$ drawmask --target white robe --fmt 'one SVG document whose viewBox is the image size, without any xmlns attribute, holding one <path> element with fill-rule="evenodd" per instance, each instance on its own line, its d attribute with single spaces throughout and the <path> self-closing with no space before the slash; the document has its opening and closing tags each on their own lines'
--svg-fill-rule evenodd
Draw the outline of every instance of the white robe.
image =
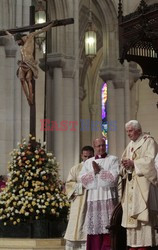
<svg viewBox="0 0 158 250">
<path fill-rule="evenodd" d="M 95 159 L 95 157 L 91 158 L 85 162 L 81 171 L 80 176 L 82 184 L 88 191 L 87 204 L 87 211 L 86 215 L 85 226 L 87 234 L 93 234 L 91 235 L 100 234 L 104 234 L 109 233 L 108 229 L 106 228 L 109 224 L 113 210 L 117 203 L 117 185 L 119 170 L 119 162 L 117 157 L 108 154 L 105 158 Z M 95 175 L 92 165 L 93 160 L 100 165 L 101 169 L 99 173 Z"/>
<path fill-rule="evenodd" d="M 127 174 L 125 170 L 122 171 L 123 177 L 126 178 L 126 184 L 124 193 L 121 201 L 123 210 L 122 222 L 122 226 L 127 229 L 127 245 L 131 247 L 141 247 L 157 245 L 158 241 L 158 235 L 153 226 L 157 224 L 158 209 L 158 205 L 157 196 L 155 195 L 158 191 L 157 184 L 158 184 L 157 177 L 157 173 L 155 168 L 154 161 L 157 151 L 157 145 L 151 136 L 146 134 L 142 134 L 135 142 L 131 141 L 128 145 L 123 154 L 121 158 L 128 158 L 134 161 L 134 167 L 131 180 L 127 178 Z"/>
<path fill-rule="evenodd" d="M 85 250 L 86 248 L 86 235 L 84 231 L 83 230 L 83 224 L 85 219 L 86 209 L 86 197 L 87 193 L 85 189 L 83 188 L 79 178 L 79 174 L 82 168 L 83 164 L 84 163 L 81 163 L 71 168 L 66 183 L 66 192 L 68 197 L 71 202 L 71 206 L 70 211 L 69 220 L 64 239 L 66 239 L 66 245 L 65 249 L 68 250 Z"/>
</svg>

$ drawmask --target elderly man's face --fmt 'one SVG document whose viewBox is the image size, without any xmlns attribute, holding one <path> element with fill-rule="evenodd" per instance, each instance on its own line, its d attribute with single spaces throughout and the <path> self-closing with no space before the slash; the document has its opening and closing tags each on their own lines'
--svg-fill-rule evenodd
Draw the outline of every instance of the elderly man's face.
<svg viewBox="0 0 158 250">
<path fill-rule="evenodd" d="M 136 129 L 131 126 L 128 126 L 126 129 L 127 134 L 130 139 L 130 140 L 135 141 L 136 141 L 141 134 L 142 133 L 140 129 Z"/>
<path fill-rule="evenodd" d="M 105 153 L 106 149 L 105 140 L 103 139 L 96 139 L 94 143 L 94 146 L 96 155 L 103 155 Z"/>
</svg>

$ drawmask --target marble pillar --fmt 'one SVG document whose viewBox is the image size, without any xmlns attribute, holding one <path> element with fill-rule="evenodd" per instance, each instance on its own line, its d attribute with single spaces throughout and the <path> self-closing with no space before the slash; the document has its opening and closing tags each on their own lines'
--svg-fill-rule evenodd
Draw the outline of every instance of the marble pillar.
<svg viewBox="0 0 158 250">
<path fill-rule="evenodd" d="M 68 57 L 68 58 L 61 54 L 53 53 L 55 54 L 49 54 L 48 57 L 47 63 L 49 66 L 49 78 L 47 82 L 47 87 L 49 91 L 47 89 L 47 116 L 46 118 L 49 123 L 50 131 L 46 131 L 46 138 L 49 151 L 53 151 L 60 165 L 60 175 L 63 180 L 66 180 L 69 171 L 71 167 L 79 161 L 75 162 L 76 158 L 76 151 L 78 151 L 78 159 L 79 157 L 79 152 L 78 148 L 79 140 L 78 142 L 79 132 L 79 117 L 77 116 L 79 107 L 80 106 L 75 103 L 79 100 L 76 89 L 78 85 L 74 83 L 73 65 L 74 63 L 74 58 Z"/>
</svg>

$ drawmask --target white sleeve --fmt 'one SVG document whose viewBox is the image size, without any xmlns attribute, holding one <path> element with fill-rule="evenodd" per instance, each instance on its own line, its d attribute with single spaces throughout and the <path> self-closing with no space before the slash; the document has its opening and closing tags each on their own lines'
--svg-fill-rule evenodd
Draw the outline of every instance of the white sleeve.
<svg viewBox="0 0 158 250">
<path fill-rule="evenodd" d="M 112 187 L 117 185 L 118 178 L 119 174 L 119 161 L 117 157 L 113 157 L 111 161 L 109 162 L 109 166 L 108 170 L 105 169 L 101 169 L 100 173 L 98 175 L 98 186 L 103 187 Z"/>
<path fill-rule="evenodd" d="M 157 178 L 158 176 L 158 152 L 157 154 L 154 161 L 155 161 L 155 167 L 157 171 Z"/>
<path fill-rule="evenodd" d="M 80 177 L 82 185 L 87 189 L 96 189 L 97 187 L 97 179 L 95 175 L 94 171 L 92 167 L 92 161 L 88 161 L 90 160 L 86 161 L 83 165 L 82 169 L 80 173 Z"/>
<path fill-rule="evenodd" d="M 75 190 L 75 194 L 78 195 L 82 195 L 83 193 L 83 188 L 82 183 L 76 183 Z"/>
<path fill-rule="evenodd" d="M 144 175 L 142 173 L 136 165 L 136 163 L 134 166 L 136 174 L 139 176 L 140 176 Z"/>
</svg>

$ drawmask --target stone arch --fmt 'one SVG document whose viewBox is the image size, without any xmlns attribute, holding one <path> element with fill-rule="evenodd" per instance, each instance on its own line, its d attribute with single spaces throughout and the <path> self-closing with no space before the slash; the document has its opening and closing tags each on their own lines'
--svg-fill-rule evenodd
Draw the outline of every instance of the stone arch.
<svg viewBox="0 0 158 250">
<path fill-rule="evenodd" d="M 87 116 L 94 120 L 99 120 L 101 117 L 101 90 L 103 81 L 100 77 L 100 69 L 104 67 L 113 67 L 117 65 L 118 51 L 118 33 L 117 10 L 117 6 L 111 1 L 97 0 L 98 1 L 92 1 L 92 14 L 93 20 L 100 36 L 100 40 L 99 47 L 97 51 L 97 54 L 91 65 L 88 63 L 87 59 L 84 54 L 84 34 L 86 29 L 86 25 L 88 13 L 88 1 L 86 2 L 81 1 L 80 10 L 80 55 L 81 61 L 80 76 L 80 87 L 87 89 L 87 101 L 81 102 L 81 112 L 84 105 L 84 113 L 87 109 Z M 92 141 L 97 134 L 95 130 L 89 135 Z M 101 130 L 99 134 L 101 136 Z"/>
</svg>

